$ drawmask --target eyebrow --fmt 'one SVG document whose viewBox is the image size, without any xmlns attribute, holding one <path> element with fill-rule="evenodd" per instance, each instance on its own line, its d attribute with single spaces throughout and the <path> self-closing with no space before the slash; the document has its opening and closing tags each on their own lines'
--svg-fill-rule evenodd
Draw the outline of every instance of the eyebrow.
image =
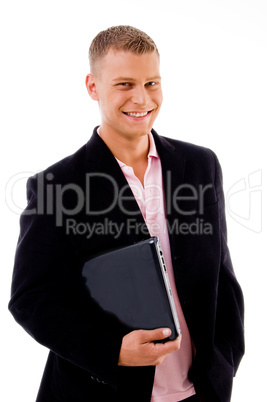
<svg viewBox="0 0 267 402">
<path fill-rule="evenodd" d="M 114 79 L 113 82 L 126 81 L 133 81 L 131 82 L 135 81 L 135 79 L 130 77 L 118 77 Z M 147 77 L 146 81 L 150 81 L 161 79 L 161 76 L 156 76 L 148 78 Z"/>
</svg>

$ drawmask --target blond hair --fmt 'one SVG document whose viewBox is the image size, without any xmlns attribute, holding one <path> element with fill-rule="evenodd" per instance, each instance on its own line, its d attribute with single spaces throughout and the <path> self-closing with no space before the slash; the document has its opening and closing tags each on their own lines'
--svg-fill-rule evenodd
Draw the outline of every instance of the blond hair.
<svg viewBox="0 0 267 402">
<path fill-rule="evenodd" d="M 159 56 L 159 52 L 155 43 L 146 33 L 138 29 L 131 26 L 125 25 L 111 27 L 103 31 L 99 32 L 92 42 L 89 49 L 89 60 L 91 71 L 92 73 L 94 71 L 94 67 L 96 62 L 107 54 L 110 49 L 128 51 L 138 54 L 151 53 L 155 51 Z"/>
</svg>

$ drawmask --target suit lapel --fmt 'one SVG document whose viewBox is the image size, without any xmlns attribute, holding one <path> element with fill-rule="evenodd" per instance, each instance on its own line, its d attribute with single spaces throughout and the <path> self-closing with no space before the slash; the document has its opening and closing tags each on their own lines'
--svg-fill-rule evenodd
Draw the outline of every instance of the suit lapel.
<svg viewBox="0 0 267 402">
<path fill-rule="evenodd" d="M 86 171 L 95 175 L 97 186 L 92 186 L 95 192 L 93 196 L 94 200 L 100 205 L 102 209 L 111 206 L 110 210 L 107 211 L 106 218 L 111 221 L 118 222 L 118 225 L 124 225 L 119 240 L 121 246 L 143 240 L 149 237 L 149 232 L 138 205 L 130 187 L 120 167 L 115 158 L 103 140 L 98 136 L 96 128 L 86 146 Z M 93 184 L 94 178 L 91 179 Z"/>
</svg>

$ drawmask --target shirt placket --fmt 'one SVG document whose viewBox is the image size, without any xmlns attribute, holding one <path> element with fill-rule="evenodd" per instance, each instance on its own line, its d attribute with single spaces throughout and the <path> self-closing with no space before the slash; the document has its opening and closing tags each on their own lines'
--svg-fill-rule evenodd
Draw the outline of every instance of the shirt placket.
<svg viewBox="0 0 267 402">
<path fill-rule="evenodd" d="M 162 212 L 162 193 L 161 186 L 159 186 L 160 180 L 161 178 L 153 176 L 153 163 L 158 162 L 152 158 L 149 158 L 149 162 L 144 182 L 145 188 L 144 187 L 145 199 L 146 221 L 151 236 L 159 236 L 161 230 L 160 225 L 161 219 L 159 219 Z"/>
</svg>

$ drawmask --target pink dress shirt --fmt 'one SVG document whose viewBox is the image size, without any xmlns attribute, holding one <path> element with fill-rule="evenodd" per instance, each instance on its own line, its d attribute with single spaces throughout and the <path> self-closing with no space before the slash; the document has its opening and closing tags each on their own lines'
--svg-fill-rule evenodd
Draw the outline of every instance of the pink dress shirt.
<svg viewBox="0 0 267 402">
<path fill-rule="evenodd" d="M 192 363 L 194 348 L 179 300 L 176 288 L 174 277 L 166 219 L 164 201 L 162 174 L 161 162 L 157 152 L 153 136 L 149 133 L 150 149 L 148 155 L 148 164 L 144 178 L 144 188 L 134 173 L 133 169 L 117 159 L 118 162 L 132 190 L 149 230 L 151 236 L 158 236 L 160 240 L 165 258 L 166 264 L 181 328 L 182 336 L 181 346 L 180 350 L 167 355 L 163 362 L 159 365 L 156 368 L 151 402 L 174 402 L 181 401 L 195 394 L 195 390 L 193 385 L 188 378 L 188 371 Z"/>
<path fill-rule="evenodd" d="M 144 188 L 140 181 L 135 175 L 132 167 L 127 165 L 116 158 L 127 181 L 134 195 L 148 228 L 150 235 L 159 237 L 164 256 L 173 294 L 175 305 L 179 319 L 182 335 L 183 336 L 180 350 L 167 355 L 161 364 L 156 367 L 153 389 L 152 393 L 151 402 L 176 402 L 181 401 L 195 394 L 194 384 L 188 378 L 188 371 L 192 363 L 194 348 L 179 299 L 176 288 L 174 277 L 171 255 L 168 231 L 166 221 L 163 185 L 161 163 L 156 147 L 153 135 L 149 133 L 150 146 L 148 156 L 148 163 L 144 179 Z"/>
</svg>

